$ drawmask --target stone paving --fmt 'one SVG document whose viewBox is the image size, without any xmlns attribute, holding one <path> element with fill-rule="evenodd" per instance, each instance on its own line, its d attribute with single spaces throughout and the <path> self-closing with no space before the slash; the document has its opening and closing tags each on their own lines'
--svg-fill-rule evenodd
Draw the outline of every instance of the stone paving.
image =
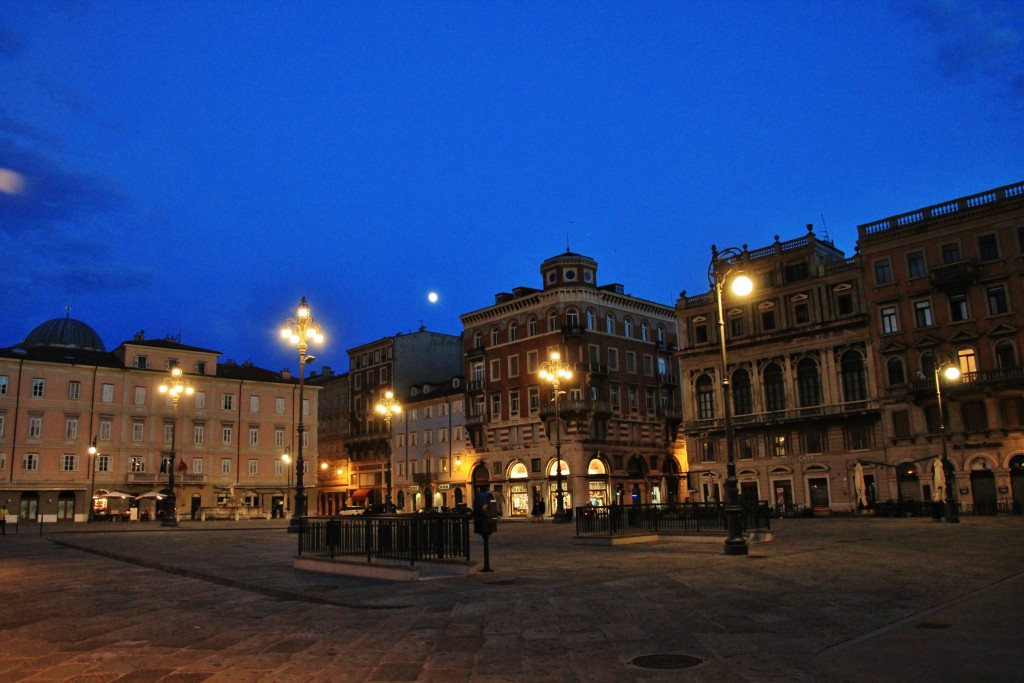
<svg viewBox="0 0 1024 683">
<path fill-rule="evenodd" d="M 749 557 L 724 557 L 719 543 L 666 540 L 643 545 L 590 546 L 572 545 L 573 526 L 504 522 L 491 540 L 491 572 L 405 584 L 297 571 L 291 567 L 298 542 L 281 521 L 184 523 L 175 530 L 140 522 L 42 529 L 28 524 L 0 539 L 0 681 L 226 681 L 893 681 L 1020 681 L 1024 646 L 1024 517 L 966 518 L 957 526 L 921 519 L 836 518 L 774 521 L 775 541 L 752 545 Z M 680 665 L 675 654 L 701 660 L 690 668 L 648 668 Z M 482 545 L 474 536 L 473 558 L 482 559 Z"/>
</svg>

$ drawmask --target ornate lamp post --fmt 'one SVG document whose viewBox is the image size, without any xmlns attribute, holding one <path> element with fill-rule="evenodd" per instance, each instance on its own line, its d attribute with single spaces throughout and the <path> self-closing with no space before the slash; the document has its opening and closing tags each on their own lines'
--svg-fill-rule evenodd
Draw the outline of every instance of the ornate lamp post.
<svg viewBox="0 0 1024 683">
<path fill-rule="evenodd" d="M 724 551 L 725 555 L 748 555 L 748 546 L 743 535 L 734 452 L 734 438 L 732 422 L 730 387 L 727 366 L 726 333 L 724 320 L 722 291 L 725 281 L 731 278 L 732 283 L 731 291 L 738 296 L 745 296 L 752 291 L 753 284 L 750 278 L 731 265 L 741 259 L 745 251 L 734 248 L 728 248 L 720 251 L 712 244 L 712 257 L 708 272 L 709 282 L 715 290 L 721 362 L 721 382 L 723 393 L 727 462 L 727 475 L 725 483 L 727 530 L 728 536 L 725 542 Z"/>
<path fill-rule="evenodd" d="M 94 499 L 95 491 L 95 475 L 97 463 L 96 458 L 98 452 L 96 436 L 94 434 L 91 444 L 88 449 L 91 474 L 91 484 L 89 500 L 89 506 L 88 521 L 91 522 L 95 521 L 95 503 Z"/>
<path fill-rule="evenodd" d="M 936 365 L 934 373 L 940 425 L 939 425 L 942 450 L 942 465 L 945 478 L 945 522 L 950 523 L 959 523 L 958 504 L 955 495 L 955 473 L 948 457 L 947 445 L 946 422 L 942 398 L 941 379 L 943 377 L 952 382 L 960 377 L 960 370 L 955 364 L 948 362 L 941 365 Z"/>
<path fill-rule="evenodd" d="M 560 450 L 561 442 L 559 400 L 560 392 L 560 381 L 564 379 L 570 379 L 572 375 L 569 363 L 561 361 L 559 352 L 552 352 L 548 360 L 541 363 L 539 375 L 542 379 L 551 383 L 553 388 L 556 431 L 555 447 L 556 451 L 556 509 L 552 518 L 552 522 L 568 522 L 569 519 L 565 511 Z"/>
<path fill-rule="evenodd" d="M 286 493 L 284 503 L 284 511 L 287 516 L 291 508 L 290 506 L 288 492 L 291 492 L 292 482 L 292 461 L 290 453 L 290 447 L 286 446 L 285 453 L 281 455 L 281 459 L 285 465 L 287 476 L 287 482 Z"/>
<path fill-rule="evenodd" d="M 301 516 L 305 516 L 307 511 L 307 501 L 303 483 L 303 438 L 305 429 L 303 421 L 304 413 L 304 368 L 306 364 L 315 360 L 314 356 L 307 354 L 309 340 L 319 344 L 323 342 L 324 337 L 318 325 L 314 321 L 305 297 L 302 297 L 294 318 L 289 317 L 281 331 L 282 338 L 297 346 L 300 361 L 299 396 L 297 431 L 298 444 L 295 465 L 296 470 L 295 499 L 293 513 L 289 523 L 288 532 L 298 533 Z"/>
<path fill-rule="evenodd" d="M 392 512 L 394 508 L 392 501 L 392 462 L 391 431 L 392 415 L 401 413 L 401 406 L 391 390 L 387 390 L 383 399 L 375 407 L 375 411 L 383 415 L 385 423 L 386 457 L 385 483 L 386 491 L 385 508 L 387 512 Z"/>
<path fill-rule="evenodd" d="M 175 474 L 176 417 L 179 400 L 182 394 L 192 395 L 194 390 L 183 378 L 183 372 L 180 366 L 174 366 L 159 387 L 159 392 L 170 396 L 172 403 L 172 417 L 171 446 L 168 469 L 168 494 L 165 500 L 165 510 L 162 525 L 176 527 L 178 524 L 176 515 Z"/>
</svg>

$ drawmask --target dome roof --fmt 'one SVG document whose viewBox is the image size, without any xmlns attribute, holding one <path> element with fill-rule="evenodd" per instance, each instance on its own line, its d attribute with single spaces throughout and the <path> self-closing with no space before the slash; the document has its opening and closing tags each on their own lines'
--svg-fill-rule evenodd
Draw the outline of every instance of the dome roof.
<svg viewBox="0 0 1024 683">
<path fill-rule="evenodd" d="M 96 331 L 88 325 L 80 321 L 65 317 L 50 320 L 39 325 L 30 332 L 21 343 L 25 348 L 38 347 L 59 347 L 78 348 L 96 351 L 105 352 L 104 343 Z"/>
</svg>

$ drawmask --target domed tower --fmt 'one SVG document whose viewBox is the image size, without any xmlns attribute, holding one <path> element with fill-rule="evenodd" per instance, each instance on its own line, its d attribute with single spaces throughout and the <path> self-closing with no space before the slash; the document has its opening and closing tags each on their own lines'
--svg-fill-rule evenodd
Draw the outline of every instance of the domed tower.
<svg viewBox="0 0 1024 683">
<path fill-rule="evenodd" d="M 35 347 L 55 347 L 76 348 L 85 350 L 102 352 L 106 351 L 103 341 L 95 330 L 85 323 L 68 317 L 48 320 L 34 328 L 22 341 L 21 346 L 27 349 Z"/>
<path fill-rule="evenodd" d="M 545 290 L 563 286 L 583 286 L 597 288 L 597 263 L 594 259 L 567 250 L 563 253 L 545 260 L 541 265 L 541 271 Z"/>
</svg>

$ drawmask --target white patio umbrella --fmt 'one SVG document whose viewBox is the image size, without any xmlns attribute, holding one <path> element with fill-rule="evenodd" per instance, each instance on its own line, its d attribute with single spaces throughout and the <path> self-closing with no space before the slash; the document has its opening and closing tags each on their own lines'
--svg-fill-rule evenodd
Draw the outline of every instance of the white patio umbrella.
<svg viewBox="0 0 1024 683">
<path fill-rule="evenodd" d="M 132 494 L 118 491 L 114 490 L 116 491 L 112 491 L 96 495 L 95 498 L 102 498 L 113 499 L 111 498 L 122 499 L 132 498 L 135 496 Z"/>
<path fill-rule="evenodd" d="M 939 502 L 944 500 L 944 495 L 946 480 L 943 464 L 940 458 L 936 458 L 933 462 L 933 485 L 932 498 L 933 502 Z"/>
<path fill-rule="evenodd" d="M 854 475 L 855 477 L 854 481 L 855 491 L 859 505 L 865 508 L 868 504 L 866 496 L 866 485 L 865 483 L 863 467 L 861 463 L 857 462 L 855 466 Z"/>
<path fill-rule="evenodd" d="M 163 500 L 167 496 L 157 491 L 150 491 L 145 493 L 144 493 L 137 496 L 138 499 L 150 499 Z"/>
</svg>

